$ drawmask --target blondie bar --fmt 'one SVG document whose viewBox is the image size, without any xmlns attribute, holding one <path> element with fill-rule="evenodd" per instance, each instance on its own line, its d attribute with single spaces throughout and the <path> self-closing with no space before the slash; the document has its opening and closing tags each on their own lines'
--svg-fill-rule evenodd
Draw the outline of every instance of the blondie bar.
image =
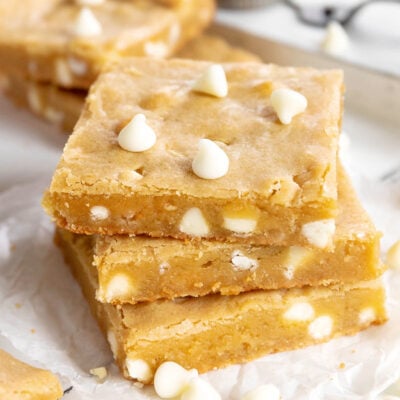
<svg viewBox="0 0 400 400">
<path fill-rule="evenodd" d="M 0 349 L 0 399 L 5 400 L 57 400 L 62 398 L 63 392 L 58 378 L 49 371 L 33 367 L 16 359 L 4 351 Z"/>
<path fill-rule="evenodd" d="M 58 236 L 59 244 L 72 271 L 79 282 L 95 316 L 107 337 L 117 363 L 125 377 L 139 380 L 146 383 L 151 381 L 153 372 L 163 361 L 175 361 L 188 369 L 195 368 L 202 372 L 248 361 L 269 353 L 291 350 L 326 341 L 338 336 L 354 334 L 373 324 L 381 324 L 386 320 L 384 289 L 379 281 L 367 281 L 353 285 L 249 292 L 233 296 L 210 295 L 197 298 L 183 298 L 117 306 L 100 303 L 94 299 L 97 286 L 96 268 L 92 264 L 91 254 Z"/>
<path fill-rule="evenodd" d="M 12 74 L 27 78 L 37 82 L 48 82 L 61 87 L 87 89 L 96 78 L 102 67 L 106 62 L 129 56 L 167 57 L 174 53 L 190 40 L 199 35 L 204 28 L 211 22 L 215 7 L 214 0 L 188 0 L 176 2 L 170 6 L 161 2 L 146 0 L 127 1 L 107 0 L 98 5 L 82 7 L 77 0 L 66 1 L 62 0 L 27 0 L 22 4 L 20 0 L 2 0 L 0 8 L 0 70 L 7 74 Z"/>
<path fill-rule="evenodd" d="M 79 235 L 60 229 L 58 234 L 78 248 L 91 254 L 92 264 L 96 266 L 98 274 L 98 289 L 96 295 L 97 301 L 109 303 L 134 303 L 142 301 L 153 301 L 160 298 L 171 298 L 187 296 L 202 296 L 212 293 L 220 293 L 224 295 L 232 295 L 255 289 L 270 289 L 350 283 L 377 278 L 382 273 L 383 267 L 379 260 L 379 234 L 358 201 L 349 181 L 340 170 L 339 189 L 339 211 L 333 251 L 301 247 L 257 246 L 203 240 L 199 242 L 141 237 Z"/>
<path fill-rule="evenodd" d="M 16 75 L 9 75 L 6 79 L 5 92 L 8 97 L 17 105 L 28 109 L 37 115 L 51 123 L 61 126 L 65 132 L 71 133 L 82 111 L 87 91 L 85 90 L 69 90 L 58 87 L 52 84 L 36 82 Z M 237 62 L 260 61 L 259 57 L 243 49 L 229 45 L 223 38 L 213 35 L 203 35 L 188 43 L 181 51 L 173 56 L 177 58 L 188 58 L 198 60 L 208 60 L 216 62 Z"/>
<path fill-rule="evenodd" d="M 226 74 L 229 92 L 225 98 L 217 98 L 194 90 L 195 82 L 213 67 L 212 63 L 187 60 L 136 59 L 127 59 L 108 67 L 91 88 L 84 111 L 68 142 L 43 202 L 44 207 L 60 226 L 77 233 L 127 234 L 146 234 L 156 237 L 169 236 L 182 239 L 205 238 L 272 245 L 304 245 L 325 248 L 331 245 L 335 227 L 334 219 L 337 213 L 336 155 L 341 120 L 343 80 L 341 72 L 279 67 L 254 63 L 230 63 L 218 68 L 217 75 Z M 295 90 L 308 100 L 308 108 L 288 125 L 280 122 L 270 100 L 271 92 L 283 88 Z M 119 139 L 126 125 L 142 124 L 144 134 L 150 132 L 154 146 L 147 151 L 133 152 L 123 148 Z M 194 167 L 194 162 L 204 150 L 210 165 L 218 161 L 218 173 L 229 165 L 225 175 L 217 179 L 204 179 Z"/>
</svg>

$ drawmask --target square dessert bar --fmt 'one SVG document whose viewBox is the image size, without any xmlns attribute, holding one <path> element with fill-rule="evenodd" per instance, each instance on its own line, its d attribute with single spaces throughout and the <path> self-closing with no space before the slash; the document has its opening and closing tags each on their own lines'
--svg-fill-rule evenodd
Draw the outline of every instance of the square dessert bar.
<svg viewBox="0 0 400 400">
<path fill-rule="evenodd" d="M 189 369 L 196 368 L 201 372 L 251 360 L 269 353 L 290 350 L 324 342 L 338 336 L 354 334 L 373 324 L 381 324 L 386 320 L 384 289 L 379 281 L 369 281 L 353 285 L 265 291 L 254 291 L 232 296 L 209 295 L 197 298 L 184 298 L 118 306 L 98 303 L 94 298 L 97 287 L 96 268 L 91 265 L 91 257 L 61 236 L 59 240 L 66 259 L 80 284 L 96 318 L 108 339 L 115 358 L 124 376 L 146 382 L 152 381 L 152 372 L 164 361 L 174 361 Z"/>
<path fill-rule="evenodd" d="M 214 0 L 186 0 L 170 4 L 149 0 L 124 1 L 114 0 L 105 0 L 96 5 L 84 6 L 85 0 L 29 0 L 22 2 L 18 0 L 0 0 L 0 70 L 7 74 L 12 74 L 38 81 L 49 82 L 59 86 L 71 88 L 89 88 L 106 62 L 128 56 L 168 57 L 182 47 L 186 42 L 195 37 L 211 22 L 215 7 Z"/>
<path fill-rule="evenodd" d="M 212 241 L 183 241 L 167 238 L 159 238 L 116 236 L 91 236 L 74 234 L 60 229 L 58 233 L 65 241 L 70 243 L 81 252 L 89 253 L 92 263 L 96 267 L 98 276 L 96 299 L 101 302 L 118 304 L 188 296 L 202 296 L 212 293 L 220 293 L 224 295 L 232 295 L 256 289 L 271 289 L 351 283 L 374 279 L 382 274 L 383 267 L 379 260 L 379 234 L 362 208 L 347 178 L 340 169 L 339 180 L 339 211 L 333 251 L 295 246 L 264 246 Z"/>
<path fill-rule="evenodd" d="M 306 245 L 324 248 L 331 245 L 337 208 L 336 158 L 342 111 L 343 78 L 341 71 L 322 71 L 306 68 L 289 68 L 253 63 L 224 63 L 222 74 L 226 74 L 228 93 L 226 97 L 218 98 L 194 90 L 194 83 L 212 67 L 212 63 L 186 60 L 163 60 L 136 58 L 109 65 L 91 88 L 84 111 L 67 144 L 43 203 L 44 207 L 60 226 L 77 233 L 128 234 L 145 234 L 156 237 L 169 236 L 182 239 L 202 238 L 271 245 Z M 271 104 L 270 93 L 283 88 L 297 91 L 308 100 L 307 110 L 293 118 L 289 125 L 281 123 Z M 146 135 L 152 130 L 156 142 L 149 150 L 138 152 L 127 151 L 119 145 L 118 135 L 125 126 L 135 122 L 148 125 L 143 128 Z M 193 171 L 193 162 L 199 151 L 199 143 L 210 144 L 205 160 L 223 167 L 229 158 L 229 167 L 225 175 L 217 179 L 204 179 Z"/>
<path fill-rule="evenodd" d="M 5 400 L 57 400 L 63 398 L 63 391 L 58 378 L 49 371 L 33 367 L 16 359 L 1 349 L 0 350 L 0 399 Z"/>
<path fill-rule="evenodd" d="M 82 111 L 87 93 L 87 90 L 70 90 L 47 83 L 37 82 L 12 74 L 8 76 L 6 84 L 5 93 L 17 106 L 27 108 L 35 114 L 51 123 L 61 126 L 63 130 L 69 133 L 72 131 Z M 180 51 L 174 56 L 178 58 L 186 58 L 200 60 L 208 60 L 216 62 L 237 62 L 260 61 L 258 56 L 240 48 L 229 45 L 223 38 L 212 35 L 203 35 L 191 41 Z"/>
</svg>

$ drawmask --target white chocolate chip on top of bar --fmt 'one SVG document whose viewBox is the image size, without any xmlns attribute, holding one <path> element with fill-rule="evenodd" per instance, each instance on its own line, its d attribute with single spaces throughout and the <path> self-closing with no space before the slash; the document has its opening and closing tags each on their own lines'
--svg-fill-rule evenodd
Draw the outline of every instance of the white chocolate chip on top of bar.
<svg viewBox="0 0 400 400">
<path fill-rule="evenodd" d="M 245 256 L 241 251 L 237 250 L 236 250 L 232 253 L 231 258 L 231 262 L 233 266 L 234 270 L 239 271 L 253 270 L 257 268 L 258 266 L 258 261 Z"/>
<path fill-rule="evenodd" d="M 109 210 L 106 207 L 102 206 L 93 206 L 90 210 L 90 216 L 93 221 L 99 221 L 104 220 L 108 218 L 110 214 Z"/>
<path fill-rule="evenodd" d="M 306 238 L 309 243 L 319 248 L 324 248 L 331 244 L 335 231 L 335 219 L 325 219 L 304 224 L 301 231 L 302 235 Z"/>
<path fill-rule="evenodd" d="M 183 233 L 194 236 L 206 236 L 209 232 L 209 227 L 200 209 L 195 207 L 188 210 L 184 215 L 179 226 L 179 230 Z"/>
<path fill-rule="evenodd" d="M 198 151 L 192 163 L 192 170 L 197 176 L 203 179 L 217 179 L 226 175 L 229 169 L 229 159 L 225 152 L 213 141 L 208 139 L 200 139 L 198 145 Z"/>
<path fill-rule="evenodd" d="M 187 388 L 188 383 L 193 379 L 198 377 L 198 373 L 196 369 L 191 370 L 187 370 L 175 362 L 168 361 L 161 364 L 158 368 L 154 376 L 154 388 L 158 396 L 164 399 L 171 399 L 180 396 Z"/>
<path fill-rule="evenodd" d="M 270 98 L 271 104 L 277 115 L 281 123 L 286 125 L 291 123 L 293 117 L 305 111 L 307 107 L 307 99 L 300 93 L 290 89 L 284 88 L 273 91 Z"/>
<path fill-rule="evenodd" d="M 145 115 L 141 114 L 136 114 L 132 119 L 120 132 L 118 138 L 118 142 L 121 147 L 125 150 L 133 152 L 142 152 L 150 149 L 156 142 L 156 135 L 152 128 L 147 124 Z"/>
<path fill-rule="evenodd" d="M 246 393 L 242 399 L 243 400 L 277 400 L 281 399 L 280 392 L 278 388 L 274 385 L 270 384 L 266 384 L 258 387 Z"/>
<path fill-rule="evenodd" d="M 321 316 L 312 321 L 309 326 L 308 329 L 310 336 L 317 340 L 323 339 L 331 335 L 332 330 L 333 326 L 333 321 L 331 317 L 327 316 Z"/>
<path fill-rule="evenodd" d="M 89 8 L 83 7 L 80 11 L 76 19 L 75 23 L 73 27 L 73 33 L 77 36 L 88 37 L 99 36 L 102 32 L 102 26 L 94 14 Z"/>
<path fill-rule="evenodd" d="M 228 86 L 226 77 L 225 72 L 222 66 L 218 64 L 213 64 L 206 69 L 201 76 L 197 79 L 193 85 L 193 90 L 197 92 L 205 93 L 220 98 L 226 97 L 228 92 Z"/>
<path fill-rule="evenodd" d="M 153 377 L 153 373 L 149 364 L 145 361 L 141 359 L 135 359 L 135 360 L 127 358 L 125 364 L 127 370 L 130 377 L 144 383 L 149 383 Z"/>
<path fill-rule="evenodd" d="M 308 321 L 313 319 L 315 314 L 314 309 L 311 304 L 310 304 L 306 302 L 301 302 L 291 305 L 290 307 L 284 314 L 284 318 L 291 321 Z"/>
</svg>

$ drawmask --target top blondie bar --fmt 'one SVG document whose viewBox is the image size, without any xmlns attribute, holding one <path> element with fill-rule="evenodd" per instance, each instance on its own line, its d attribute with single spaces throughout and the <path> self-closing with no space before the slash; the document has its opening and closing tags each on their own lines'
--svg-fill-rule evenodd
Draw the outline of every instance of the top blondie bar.
<svg viewBox="0 0 400 400">
<path fill-rule="evenodd" d="M 31 79 L 36 82 L 50 83 L 66 88 L 88 89 L 95 79 L 105 63 L 123 57 L 134 56 L 169 57 L 189 41 L 198 36 L 211 21 L 215 10 L 215 0 L 138 0 L 132 1 L 104 0 L 0 0 L 0 69 L 5 73 Z"/>
<path fill-rule="evenodd" d="M 203 238 L 260 244 L 289 245 L 293 244 L 324 248 L 330 246 L 335 227 L 334 219 L 337 209 L 336 158 L 341 119 L 343 79 L 341 71 L 323 71 L 307 68 L 289 68 L 253 63 L 228 63 L 221 66 L 226 75 L 228 95 L 219 98 L 194 90 L 195 82 L 213 65 L 208 62 L 185 60 L 161 60 L 136 58 L 109 65 L 90 90 L 83 113 L 70 137 L 43 202 L 45 208 L 59 226 L 77 233 L 128 234 L 145 234 L 156 237 L 168 236 L 184 239 Z M 283 88 L 295 90 L 307 99 L 308 107 L 288 124 L 281 123 L 271 104 L 270 93 Z M 211 146 L 211 165 L 223 152 L 230 163 L 225 175 L 216 179 L 203 179 L 193 172 L 193 161 L 199 154 L 199 141 L 209 138 Z M 140 113 L 140 122 L 155 135 L 155 144 L 148 150 L 137 152 L 126 151 L 119 144 L 119 132 L 135 120 Z"/>
</svg>

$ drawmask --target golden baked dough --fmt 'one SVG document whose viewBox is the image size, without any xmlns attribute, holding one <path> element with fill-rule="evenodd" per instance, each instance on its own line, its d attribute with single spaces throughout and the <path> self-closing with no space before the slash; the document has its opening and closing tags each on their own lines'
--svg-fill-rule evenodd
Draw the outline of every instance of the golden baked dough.
<svg viewBox="0 0 400 400">
<path fill-rule="evenodd" d="M 91 254 L 92 264 L 96 266 L 98 274 L 98 289 L 96 295 L 98 301 L 110 303 L 134 303 L 142 301 L 153 301 L 160 298 L 173 298 L 187 296 L 202 296 L 212 293 L 221 293 L 225 296 L 256 289 L 270 289 L 350 283 L 374 279 L 381 275 L 383 267 L 379 260 L 379 243 L 380 235 L 361 206 L 348 179 L 340 168 L 339 191 L 339 213 L 333 251 L 295 246 L 289 247 L 263 246 L 211 241 L 192 242 L 165 238 L 161 239 L 144 237 L 108 236 L 95 235 L 91 236 L 74 234 L 60 229 L 59 233 L 64 239 L 83 251 Z"/>
<path fill-rule="evenodd" d="M 128 59 L 108 67 L 92 87 L 84 111 L 67 144 L 43 203 L 45 208 L 59 226 L 78 233 L 129 234 L 147 234 L 155 237 L 170 236 L 182 239 L 194 237 L 180 229 L 181 220 L 189 210 L 198 207 L 209 229 L 208 238 L 241 242 L 277 245 L 313 245 L 303 232 L 303 225 L 310 223 L 334 223 L 337 207 L 336 157 L 341 118 L 343 80 L 341 71 L 323 71 L 307 68 L 289 68 L 253 63 L 238 63 L 224 64 L 229 86 L 229 96 L 219 99 L 192 91 L 193 83 L 211 63 L 183 60 Z M 199 178 L 190 169 L 201 137 L 215 140 L 231 159 L 228 175 L 212 181 Z M 122 127 L 137 113 L 145 113 L 149 125 L 156 131 L 157 142 L 150 150 L 140 153 L 125 152 L 117 143 L 117 136 Z M 291 124 L 285 126 L 279 122 L 269 100 L 272 89 L 287 87 L 301 92 L 308 100 L 307 110 L 294 118 Z M 254 230 L 243 234 L 226 227 L 226 220 L 254 222 Z M 93 207 L 102 207 L 109 217 L 92 219 Z"/>
<path fill-rule="evenodd" d="M 4 351 L 0 349 L 0 400 L 59 400 L 63 395 L 63 391 L 57 377 L 49 371 L 33 367 L 16 359 Z"/>
<path fill-rule="evenodd" d="M 69 90 L 50 84 L 36 82 L 11 74 L 8 78 L 8 84 L 5 91 L 6 95 L 17 105 L 23 107 L 28 108 L 37 115 L 54 124 L 60 125 L 65 132 L 71 133 L 82 111 L 85 99 L 87 94 L 86 90 Z M 231 46 L 222 38 L 214 35 L 203 35 L 188 43 L 181 51 L 177 53 L 174 57 L 179 58 L 187 58 L 199 60 L 207 60 L 217 62 L 236 62 L 259 61 L 259 57 L 243 49 Z"/>
<path fill-rule="evenodd" d="M 57 240 L 72 271 L 80 284 L 93 312 L 109 341 L 116 361 L 126 378 L 136 377 L 132 366 L 137 361 L 148 366 L 152 372 L 164 361 L 174 361 L 189 369 L 195 368 L 202 372 L 248 361 L 269 353 L 291 350 L 326 341 L 338 336 L 354 334 L 373 324 L 380 324 L 386 321 L 384 289 L 379 281 L 368 281 L 354 285 L 266 291 L 254 291 L 232 296 L 209 295 L 197 298 L 181 298 L 174 301 L 167 300 L 131 305 L 113 306 L 95 301 L 95 291 L 97 287 L 96 269 L 92 266 L 90 254 L 60 235 Z"/>
<path fill-rule="evenodd" d="M 39 82 L 49 82 L 62 87 L 87 89 L 96 78 L 103 65 L 110 61 L 129 56 L 142 56 L 167 57 L 179 50 L 184 44 L 200 34 L 205 27 L 211 22 L 215 8 L 214 0 L 184 0 L 177 2 L 171 7 L 161 2 L 146 0 L 127 1 L 109 0 L 98 6 L 92 6 L 91 11 L 101 26 L 101 31 L 98 35 L 90 36 L 77 35 L 73 29 L 81 9 L 74 0 L 0 0 L 0 70 L 7 74 L 13 74 Z"/>
</svg>

